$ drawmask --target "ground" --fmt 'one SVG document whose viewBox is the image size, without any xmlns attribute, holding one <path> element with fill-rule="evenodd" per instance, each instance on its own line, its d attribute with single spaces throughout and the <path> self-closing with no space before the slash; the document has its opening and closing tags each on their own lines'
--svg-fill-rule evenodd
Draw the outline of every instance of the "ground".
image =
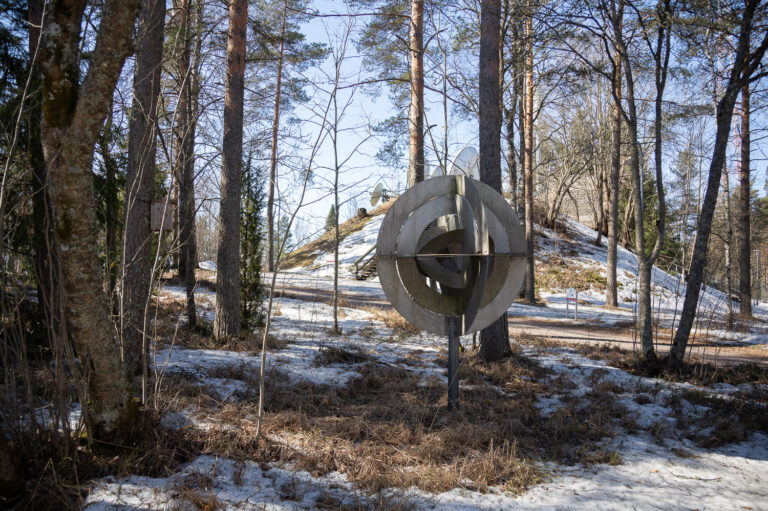
<svg viewBox="0 0 768 511">
<path fill-rule="evenodd" d="M 483 364 L 476 359 L 472 336 L 462 337 L 460 407 L 457 413 L 446 412 L 446 341 L 418 331 L 390 309 L 378 283 L 351 280 L 349 264 L 375 240 L 377 216 L 349 235 L 342 248 L 340 335 L 332 335 L 327 253 L 303 253 L 301 268 L 279 274 L 273 328 L 268 343 L 263 437 L 256 441 L 260 336 L 254 335 L 226 346 L 217 346 L 204 331 L 188 331 L 183 321 L 183 288 L 162 286 L 153 366 L 163 398 L 157 413 L 161 434 L 173 439 L 174 450 L 186 453 L 152 477 L 128 474 L 96 480 L 84 504 L 85 509 L 519 509 L 615 508 L 768 509 L 768 370 L 757 365 L 733 367 L 745 361 L 764 363 L 766 303 L 756 307 L 758 318 L 734 331 L 725 329 L 723 294 L 706 289 L 688 373 L 672 374 L 648 369 L 636 358 L 632 328 L 635 283 L 632 253 L 620 251 L 621 308 L 606 310 L 602 296 L 604 248 L 591 245 L 589 229 L 567 221 L 558 233 L 540 229 L 538 269 L 542 306 L 512 305 L 509 310 L 514 354 L 499 364 Z M 675 324 L 682 289 L 680 279 L 658 269 L 653 272 L 658 346 L 662 351 Z M 203 325 L 212 321 L 215 294 L 203 285 L 196 294 Z M 578 318 L 566 317 L 565 290 L 569 286 L 580 290 Z M 207 265 L 202 279 L 210 281 L 216 266 Z"/>
<path fill-rule="evenodd" d="M 85 509 L 186 508 L 192 504 L 226 509 L 357 508 L 453 509 L 563 508 L 581 504 L 597 509 L 670 507 L 768 509 L 768 415 L 765 411 L 768 380 L 756 383 L 693 385 L 634 375 L 610 365 L 599 351 L 581 353 L 542 339 L 527 338 L 516 344 L 516 354 L 498 370 L 477 365 L 470 350 L 462 355 L 461 409 L 455 418 L 445 413 L 443 340 L 428 334 L 409 334 L 403 326 L 387 327 L 378 312 L 341 308 L 343 336 L 329 336 L 331 310 L 329 305 L 282 298 L 277 301 L 274 337 L 267 359 L 269 380 L 264 438 L 260 447 L 250 444 L 255 430 L 259 355 L 249 350 L 218 350 L 184 346 L 189 338 L 157 351 L 156 366 L 176 395 L 161 422 L 165 427 L 202 440 L 200 454 L 163 478 L 130 476 L 97 481 L 86 502 Z M 173 289 L 161 292 L 164 301 L 179 298 Z M 199 300 L 204 308 L 210 293 L 201 293 Z M 507 443 L 497 444 L 506 433 Z"/>
</svg>

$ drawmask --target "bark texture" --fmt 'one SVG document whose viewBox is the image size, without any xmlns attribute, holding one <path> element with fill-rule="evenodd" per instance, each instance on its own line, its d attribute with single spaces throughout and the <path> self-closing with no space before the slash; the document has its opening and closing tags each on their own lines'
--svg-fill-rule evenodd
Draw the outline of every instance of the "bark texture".
<svg viewBox="0 0 768 511">
<path fill-rule="evenodd" d="M 740 183 L 739 192 L 739 201 L 737 229 L 738 237 L 740 315 L 744 317 L 752 317 L 752 311 L 751 274 L 750 205 L 751 186 L 750 179 L 750 94 L 749 85 L 742 87 L 741 122 L 741 162 L 739 178 Z"/>
<path fill-rule="evenodd" d="M 423 59 L 423 32 L 424 0 L 411 0 L 410 34 L 410 88 L 409 129 L 409 154 L 408 187 L 424 180 L 424 82 Z"/>
<path fill-rule="evenodd" d="M 217 275 L 217 286 L 214 334 L 218 340 L 238 335 L 240 330 L 240 202 L 242 171 L 243 113 L 247 4 L 247 0 L 231 0 L 229 4 L 229 22 L 226 69 L 225 99 L 223 125 L 224 129 L 223 144 L 223 161 L 220 190 L 220 212 L 218 230 Z"/>
<path fill-rule="evenodd" d="M 611 165 L 608 183 L 609 211 L 608 218 L 606 306 L 618 307 L 617 280 L 617 261 L 620 175 L 621 171 L 621 133 L 622 116 L 621 112 L 622 86 L 621 58 L 617 51 L 615 58 L 615 67 L 613 71 L 613 100 Z M 617 12 L 619 31 L 623 24 L 623 2 L 619 1 L 620 6 Z"/>
<path fill-rule="evenodd" d="M 679 324 L 674 338 L 670 356 L 670 364 L 677 365 L 682 363 L 695 316 L 701 287 L 712 220 L 714 214 L 722 171 L 724 165 L 734 106 L 740 89 L 749 83 L 750 77 L 759 66 L 768 47 L 768 33 L 764 33 L 759 45 L 754 51 L 750 52 L 750 41 L 753 30 L 753 21 L 755 10 L 759 2 L 755 0 L 746 0 L 737 45 L 737 50 L 724 94 L 718 103 L 716 119 L 717 130 L 705 193 L 698 222 L 687 287 Z"/>
<path fill-rule="evenodd" d="M 146 314 L 150 293 L 152 264 L 150 211 L 154 190 L 154 176 L 156 145 L 156 123 L 160 81 L 165 8 L 165 0 L 142 0 L 140 9 L 134 74 L 133 95 L 130 123 L 124 211 L 123 270 L 121 311 L 124 354 L 126 369 L 130 372 L 139 373 L 146 364 Z"/>
<path fill-rule="evenodd" d="M 194 149 L 196 125 L 196 96 L 194 89 L 195 74 L 191 61 L 191 4 L 190 0 L 181 0 L 176 6 L 179 18 L 177 67 L 179 90 L 176 112 L 176 151 L 174 165 L 178 187 L 179 259 L 179 275 L 185 283 L 186 297 L 186 310 L 189 327 L 196 327 L 196 308 L 194 295 L 195 279 L 195 271 L 197 264 L 197 255 L 195 229 L 194 155 Z"/>
<path fill-rule="evenodd" d="M 532 15 L 528 14 L 525 20 L 525 71 L 524 114 L 524 150 L 525 154 L 524 163 L 524 191 L 525 213 L 526 261 L 525 288 L 525 301 L 530 304 L 535 303 L 535 279 L 533 207 L 533 103 L 534 96 L 533 75 Z"/>
<path fill-rule="evenodd" d="M 53 207 L 55 235 L 59 254 L 64 310 L 68 333 L 76 348 L 88 395 L 88 403 L 83 403 L 90 439 L 114 441 L 116 433 L 131 420 L 136 410 L 121 360 L 119 346 L 113 331 L 108 304 L 102 290 L 100 263 L 98 251 L 96 214 L 91 167 L 95 144 L 111 103 L 112 94 L 124 62 L 131 51 L 131 37 L 139 4 L 138 0 L 111 0 L 104 4 L 99 28 L 87 75 L 79 86 L 79 41 L 85 6 L 84 0 L 61 0 L 50 3 L 40 50 L 43 98 L 43 144 Z"/>
<path fill-rule="evenodd" d="M 481 24 L 479 70 L 479 154 L 480 180 L 500 193 L 502 189 L 501 176 L 501 141 L 500 137 L 501 115 L 499 87 L 499 70 L 500 22 L 501 8 L 499 0 L 483 0 L 481 6 Z M 510 353 L 506 313 L 481 332 L 479 356 L 484 361 L 496 361 Z"/>
<path fill-rule="evenodd" d="M 30 96 L 29 137 L 29 168 L 32 179 L 33 225 L 32 247 L 35 259 L 35 272 L 38 294 L 38 306 L 48 328 L 49 338 L 53 340 L 62 333 L 61 305 L 57 299 L 60 293 L 57 277 L 58 271 L 53 248 L 55 243 L 52 223 L 53 215 L 44 156 L 41 128 L 42 114 L 42 95 L 38 92 Z M 28 16 L 30 24 L 28 42 L 29 54 L 34 60 L 30 67 L 30 90 L 39 91 L 41 86 L 40 70 L 36 56 L 42 23 L 43 7 L 43 0 L 30 0 L 28 8 Z"/>
</svg>

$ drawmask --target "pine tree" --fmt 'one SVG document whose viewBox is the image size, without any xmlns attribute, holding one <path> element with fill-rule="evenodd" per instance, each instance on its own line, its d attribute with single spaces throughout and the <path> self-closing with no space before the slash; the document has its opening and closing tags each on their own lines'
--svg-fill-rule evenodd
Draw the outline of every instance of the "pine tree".
<svg viewBox="0 0 768 511">
<path fill-rule="evenodd" d="M 240 233 L 243 127 L 245 58 L 246 48 L 246 25 L 248 4 L 246 0 L 229 0 L 229 23 L 227 48 L 225 98 L 223 125 L 223 159 L 220 190 L 219 236 L 217 258 L 216 305 L 214 325 L 214 334 L 217 340 L 239 335 L 240 326 L 240 283 L 239 278 L 241 231 Z"/>
<path fill-rule="evenodd" d="M 332 204 L 326 219 L 325 228 L 325 232 L 329 232 L 335 229 L 336 221 L 336 216 L 335 205 Z"/>
<path fill-rule="evenodd" d="M 240 251 L 240 289 L 241 327 L 245 330 L 252 330 L 263 323 L 262 299 L 263 293 L 261 277 L 264 247 L 264 220 L 262 215 L 264 207 L 264 186 L 265 170 L 259 167 L 254 168 L 252 162 L 253 158 L 249 158 L 243 172 L 241 199 L 242 203 L 240 221 L 241 230 Z"/>
</svg>

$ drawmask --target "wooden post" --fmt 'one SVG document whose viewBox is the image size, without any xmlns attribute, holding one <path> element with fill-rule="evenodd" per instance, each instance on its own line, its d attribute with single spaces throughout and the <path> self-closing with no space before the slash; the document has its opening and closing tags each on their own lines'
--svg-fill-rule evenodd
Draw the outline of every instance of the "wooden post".
<svg viewBox="0 0 768 511">
<path fill-rule="evenodd" d="M 461 317 L 454 317 L 447 317 L 448 329 L 449 350 L 448 357 L 448 402 L 447 407 L 449 411 L 455 411 L 458 407 L 458 394 L 459 386 L 458 369 L 459 347 L 459 339 L 461 332 Z"/>
</svg>

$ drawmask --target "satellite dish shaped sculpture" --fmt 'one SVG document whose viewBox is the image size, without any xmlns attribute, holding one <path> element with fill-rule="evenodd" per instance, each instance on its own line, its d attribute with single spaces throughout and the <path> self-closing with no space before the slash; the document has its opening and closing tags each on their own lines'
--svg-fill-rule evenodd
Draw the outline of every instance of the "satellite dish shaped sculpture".
<svg viewBox="0 0 768 511">
<path fill-rule="evenodd" d="M 468 145 L 456 154 L 448 170 L 448 175 L 464 175 L 479 180 L 479 153 L 474 147 Z"/>
<path fill-rule="evenodd" d="M 401 195 L 388 211 L 379 230 L 376 256 L 381 286 L 394 307 L 404 318 L 421 329 L 449 337 L 449 408 L 455 407 L 458 397 L 457 365 L 458 361 L 458 339 L 460 335 L 477 331 L 491 324 L 505 312 L 516 296 L 524 278 L 525 245 L 523 232 L 516 214 L 499 193 L 487 185 L 464 175 L 438 176 L 417 184 Z"/>
</svg>

